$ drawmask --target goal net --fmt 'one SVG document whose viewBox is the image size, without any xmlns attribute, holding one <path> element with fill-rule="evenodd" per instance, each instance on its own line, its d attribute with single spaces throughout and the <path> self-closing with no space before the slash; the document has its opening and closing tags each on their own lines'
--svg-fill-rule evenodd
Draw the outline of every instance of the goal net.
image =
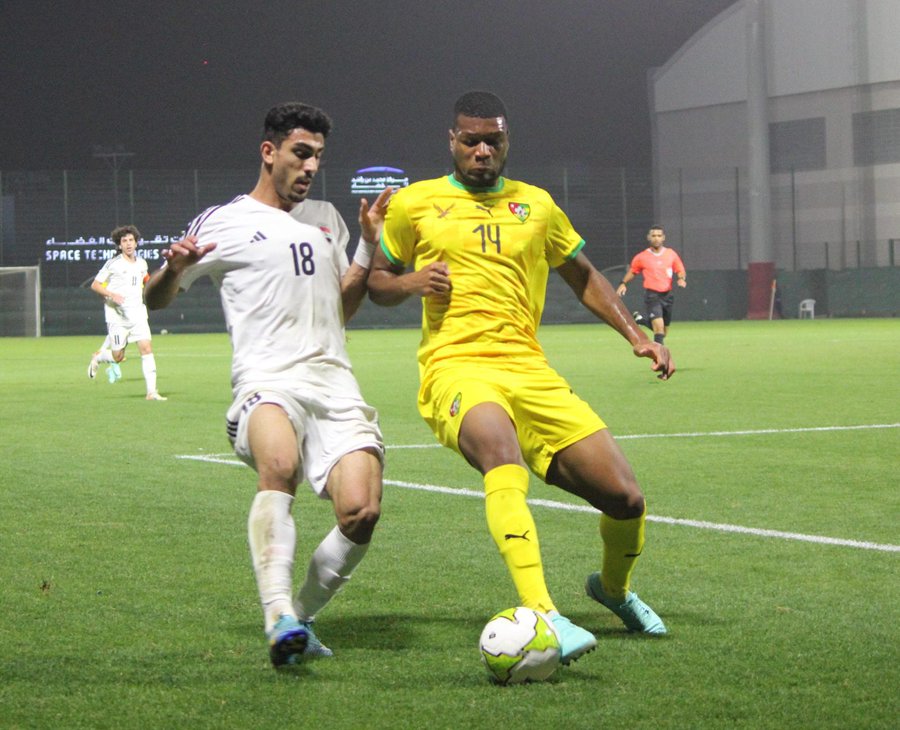
<svg viewBox="0 0 900 730">
<path fill-rule="evenodd" d="M 0 267 L 0 336 L 41 337 L 41 296 L 40 269 L 37 265 L 28 267 Z"/>
</svg>

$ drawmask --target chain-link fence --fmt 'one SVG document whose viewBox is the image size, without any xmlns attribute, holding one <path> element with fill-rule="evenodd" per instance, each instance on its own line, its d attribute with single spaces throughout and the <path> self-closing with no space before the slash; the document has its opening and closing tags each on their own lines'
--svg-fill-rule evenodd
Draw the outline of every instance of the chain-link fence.
<svg viewBox="0 0 900 730">
<path fill-rule="evenodd" d="M 222 203 L 254 187 L 255 170 L 102 170 L 0 171 L 0 266 L 41 265 L 45 286 L 77 286 L 97 271 L 110 247 L 105 239 L 114 226 L 134 222 L 144 235 L 144 254 L 152 259 L 166 242 L 179 236 L 190 219 L 207 206 Z M 688 266 L 695 270 L 745 269 L 749 257 L 747 172 L 739 168 L 716 170 L 663 170 L 655 183 L 650 169 L 577 167 L 520 167 L 508 170 L 508 174 L 548 189 L 587 241 L 589 255 L 600 269 L 624 264 L 645 245 L 646 228 L 655 223 L 665 225 L 669 244 L 678 249 Z M 776 268 L 789 271 L 897 266 L 900 217 L 892 215 L 900 192 L 900 178 L 883 175 L 873 178 L 857 170 L 773 175 L 771 200 Z M 353 229 L 360 196 L 350 189 L 355 170 L 329 168 L 320 171 L 313 195 L 333 201 Z M 409 170 L 404 174 L 412 181 L 445 173 L 440 170 Z"/>
</svg>

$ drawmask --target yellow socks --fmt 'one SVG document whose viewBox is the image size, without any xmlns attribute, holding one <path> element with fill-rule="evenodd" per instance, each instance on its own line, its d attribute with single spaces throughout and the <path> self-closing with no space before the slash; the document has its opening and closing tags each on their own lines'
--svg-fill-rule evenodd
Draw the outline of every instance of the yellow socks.
<svg viewBox="0 0 900 730">
<path fill-rule="evenodd" d="M 555 610 L 545 583 L 536 528 L 526 501 L 529 477 L 526 468 L 510 464 L 494 468 L 484 475 L 486 516 L 489 529 L 513 579 L 521 605 L 545 612 Z"/>
<path fill-rule="evenodd" d="M 611 598 L 624 599 L 630 584 L 630 577 L 644 544 L 644 532 L 646 505 L 640 517 L 623 520 L 615 520 L 602 513 L 600 520 L 600 534 L 604 546 L 602 564 L 601 580 L 604 593 Z"/>
</svg>

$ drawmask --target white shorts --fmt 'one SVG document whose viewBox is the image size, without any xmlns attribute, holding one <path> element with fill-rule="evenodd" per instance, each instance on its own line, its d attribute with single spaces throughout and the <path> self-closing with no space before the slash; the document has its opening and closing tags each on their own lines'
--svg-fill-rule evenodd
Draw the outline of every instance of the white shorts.
<svg viewBox="0 0 900 730">
<path fill-rule="evenodd" d="M 143 309 L 143 316 L 137 316 L 129 317 L 114 310 L 107 312 L 107 327 L 112 349 L 116 351 L 125 349 L 128 343 L 134 343 L 144 340 L 148 341 L 152 340 L 146 309 Z"/>
<path fill-rule="evenodd" d="M 279 405 L 287 415 L 295 431 L 299 457 L 299 480 L 306 478 L 317 495 L 322 498 L 330 498 L 325 489 L 330 470 L 346 454 L 366 448 L 374 448 L 383 464 L 384 447 L 376 410 L 365 403 L 359 395 L 354 393 L 330 394 L 324 399 L 322 392 L 310 396 L 308 383 L 302 389 L 290 386 L 274 388 L 270 385 L 255 389 L 244 389 L 231 405 L 226 416 L 227 434 L 237 456 L 251 467 L 256 469 L 249 445 L 248 432 L 249 416 L 255 408 L 264 403 Z"/>
<path fill-rule="evenodd" d="M 108 332 L 111 345 L 111 349 L 115 351 L 124 350 L 127 344 L 143 341 L 149 341 L 152 339 L 148 322 L 130 327 L 117 324 L 108 324 Z"/>
</svg>

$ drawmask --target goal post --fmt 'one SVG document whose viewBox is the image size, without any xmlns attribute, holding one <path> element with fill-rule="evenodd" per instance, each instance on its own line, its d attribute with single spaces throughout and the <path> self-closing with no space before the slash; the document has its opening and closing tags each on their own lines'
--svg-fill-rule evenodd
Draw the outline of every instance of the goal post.
<svg viewBox="0 0 900 730">
<path fill-rule="evenodd" d="M 41 337 L 41 283 L 39 266 L 21 266 L 19 267 L 0 267 L 0 336 Z"/>
</svg>

